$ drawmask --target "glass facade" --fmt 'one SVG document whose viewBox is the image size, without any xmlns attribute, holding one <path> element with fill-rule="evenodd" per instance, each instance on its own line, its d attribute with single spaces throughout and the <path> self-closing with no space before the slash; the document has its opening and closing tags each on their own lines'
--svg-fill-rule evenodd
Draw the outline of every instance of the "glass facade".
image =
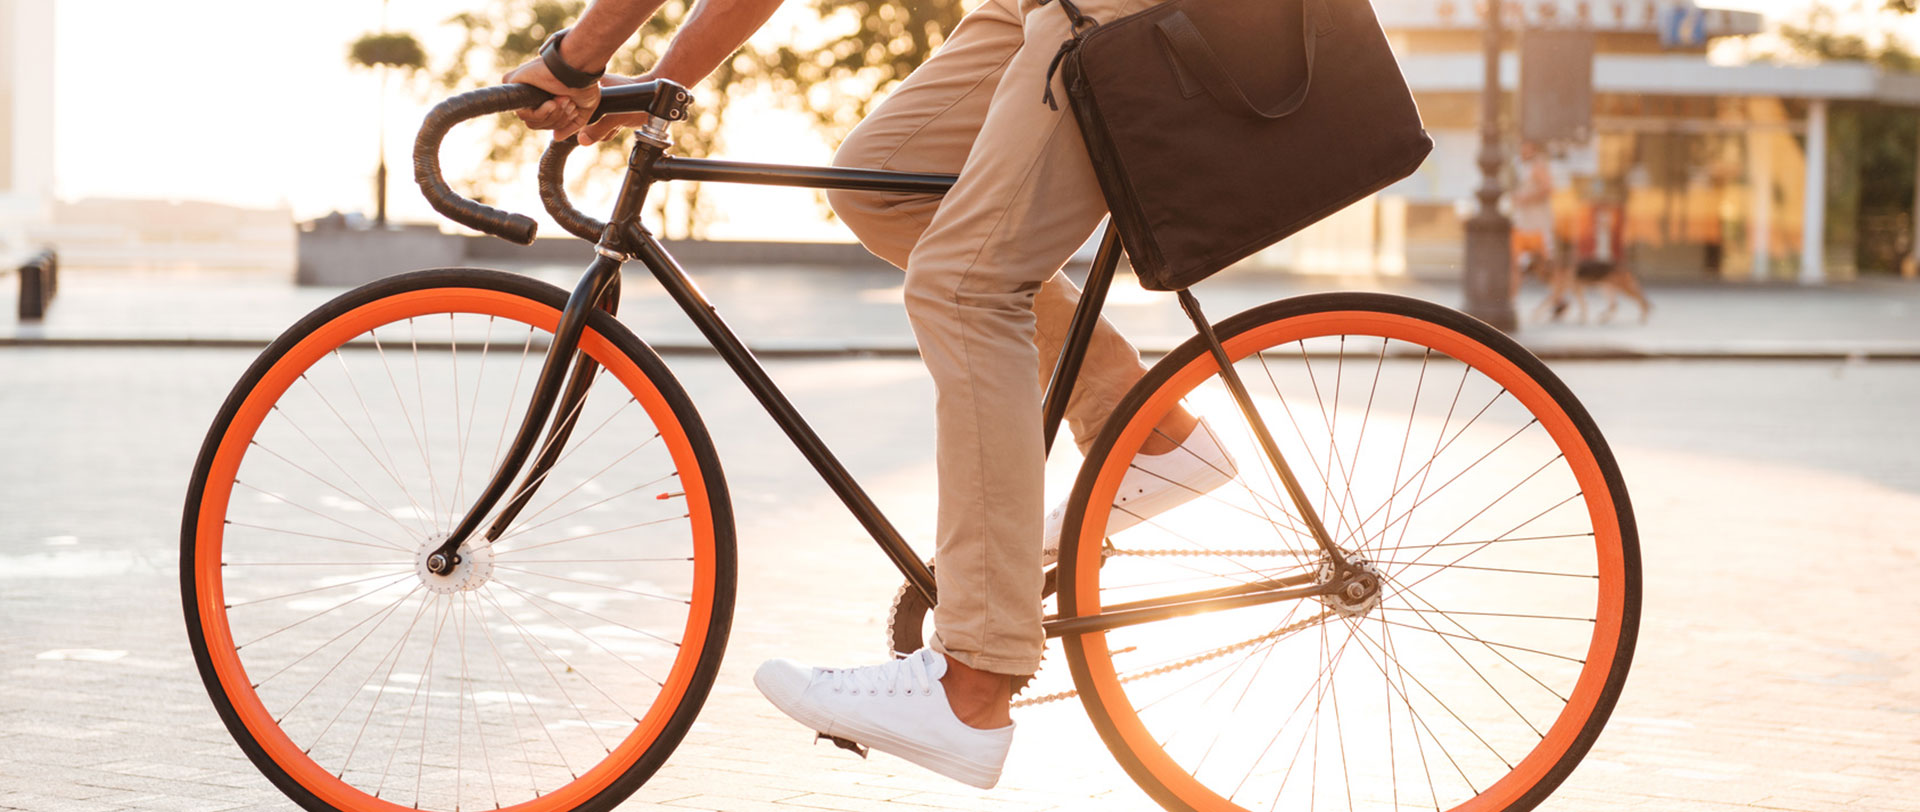
<svg viewBox="0 0 1920 812">
<path fill-rule="evenodd" d="M 1677 281 L 1730 279 L 1789 280 L 1799 276 L 1807 177 L 1807 102 L 1769 97 L 1706 97 L 1603 94 L 1595 95 L 1594 137 L 1586 144 L 1551 149 L 1556 237 L 1568 259 L 1621 258 L 1645 278 Z M 1463 221 L 1472 212 L 1478 135 L 1471 94 L 1423 94 L 1417 99 L 1436 141 L 1435 154 L 1418 174 L 1384 193 L 1404 200 L 1406 265 L 1412 272 L 1435 275 L 1458 273 L 1464 239 Z M 1844 105 L 1832 105 L 1828 112 L 1825 193 L 1826 278 L 1834 280 L 1854 277 L 1860 233 L 1859 115 Z M 1506 187 L 1511 189 L 1518 166 L 1509 168 Z M 1507 155 L 1515 155 L 1518 144 L 1508 144 Z"/>
</svg>

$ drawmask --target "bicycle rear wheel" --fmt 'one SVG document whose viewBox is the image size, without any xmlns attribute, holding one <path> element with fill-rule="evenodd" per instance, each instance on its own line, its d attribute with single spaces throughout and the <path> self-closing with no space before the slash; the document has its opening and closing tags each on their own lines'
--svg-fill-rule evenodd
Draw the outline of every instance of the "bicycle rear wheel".
<svg viewBox="0 0 1920 812">
<path fill-rule="evenodd" d="M 510 808 L 530 812 L 610 809 L 645 781 L 681 740 L 710 689 L 728 635 L 735 581 L 733 522 L 717 458 L 691 403 L 657 357 L 608 314 L 594 312 L 579 347 L 600 365 L 567 446 L 516 520 L 491 544 L 476 532 L 452 573 L 436 576 L 423 565 L 487 482 L 518 423 L 566 297 L 562 290 L 521 276 L 478 270 L 435 270 L 388 278 L 342 295 L 289 329 L 256 360 L 227 399 L 204 443 L 189 491 L 183 522 L 181 580 L 187 627 L 203 680 L 223 720 L 252 761 L 293 800 L 310 810 Z"/>
<path fill-rule="evenodd" d="M 1627 494 L 1608 447 L 1584 409 L 1544 364 L 1499 332 L 1452 310 L 1419 301 L 1377 294 L 1325 294 L 1272 303 L 1227 319 L 1216 330 L 1269 431 L 1343 555 L 1377 576 L 1379 590 L 1354 597 L 1309 597 L 1205 612 L 1063 639 L 1079 694 L 1109 749 L 1143 788 L 1169 810 L 1386 808 L 1525 811 L 1542 801 L 1578 763 L 1598 735 L 1624 684 L 1637 630 L 1640 594 L 1637 538 Z M 1062 615 L 1087 616 L 1159 600 L 1312 586 L 1330 577 L 1330 558 L 1312 539 L 1209 354 L 1196 338 L 1156 365 L 1122 402 L 1081 471 L 1068 515 L 1061 576 Z M 1105 539 L 1114 493 L 1148 437 L 1176 402 L 1204 417 L 1237 468 L 1229 483 Z"/>
</svg>

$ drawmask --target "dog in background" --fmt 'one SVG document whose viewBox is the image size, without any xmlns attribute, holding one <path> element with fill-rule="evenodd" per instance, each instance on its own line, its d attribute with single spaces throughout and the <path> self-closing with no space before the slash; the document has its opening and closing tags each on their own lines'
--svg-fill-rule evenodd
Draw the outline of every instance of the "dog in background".
<svg viewBox="0 0 1920 812">
<path fill-rule="evenodd" d="M 1533 312 L 1533 320 L 1537 322 L 1549 318 L 1558 321 L 1572 303 L 1578 306 L 1579 322 L 1586 323 L 1588 319 L 1586 289 L 1596 287 L 1604 289 L 1608 302 L 1600 317 L 1602 323 L 1609 321 L 1615 312 L 1621 295 L 1631 299 L 1639 306 L 1640 323 L 1646 323 L 1651 306 L 1636 275 L 1622 263 L 1599 259 L 1584 259 L 1572 266 L 1528 257 L 1522 268 L 1523 274 L 1533 276 L 1544 282 L 1549 290 L 1548 295 Z"/>
<path fill-rule="evenodd" d="M 1551 217 L 1544 212 L 1528 212 L 1529 206 L 1540 206 L 1545 199 L 1550 182 L 1543 168 L 1544 162 L 1534 153 L 1528 180 L 1530 187 L 1517 192 L 1514 242 L 1516 294 L 1520 277 L 1529 275 L 1542 281 L 1550 292 L 1532 314 L 1535 322 L 1550 318 L 1557 321 L 1571 305 L 1578 305 L 1580 323 L 1587 323 L 1586 289 L 1596 287 L 1606 290 L 1607 305 L 1600 318 L 1604 322 L 1611 319 L 1622 295 L 1634 300 L 1640 308 L 1640 323 L 1646 323 L 1651 306 L 1637 277 L 1621 260 L 1620 212 L 1617 205 L 1593 205 L 1591 212 L 1590 231 L 1579 240 L 1587 257 L 1571 264 L 1561 259 L 1551 236 Z M 1530 220 L 1528 230 L 1522 230 L 1522 220 Z"/>
</svg>

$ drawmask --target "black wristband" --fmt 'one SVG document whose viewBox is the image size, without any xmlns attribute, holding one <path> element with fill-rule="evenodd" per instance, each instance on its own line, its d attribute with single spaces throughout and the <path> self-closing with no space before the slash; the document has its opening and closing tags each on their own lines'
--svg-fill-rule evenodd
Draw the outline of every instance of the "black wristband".
<svg viewBox="0 0 1920 812">
<path fill-rule="evenodd" d="M 569 88 L 579 89 L 588 87 L 596 83 L 605 73 L 604 69 L 598 72 L 590 73 L 583 71 L 568 64 L 561 55 L 560 47 L 567 28 L 556 32 L 543 44 L 540 53 L 543 62 L 554 77 Z"/>
</svg>

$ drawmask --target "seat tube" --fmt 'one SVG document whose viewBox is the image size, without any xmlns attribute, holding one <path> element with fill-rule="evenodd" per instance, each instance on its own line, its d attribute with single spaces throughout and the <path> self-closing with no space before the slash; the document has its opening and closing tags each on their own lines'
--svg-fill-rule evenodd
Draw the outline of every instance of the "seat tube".
<svg viewBox="0 0 1920 812">
<path fill-rule="evenodd" d="M 1044 448 L 1049 455 L 1100 318 L 1101 311 L 1117 266 L 1122 247 L 1117 229 L 1109 224 L 1105 230 L 1091 267 L 1087 281 L 1073 315 L 1065 342 L 1062 346 L 1046 392 L 1043 408 Z"/>
</svg>

